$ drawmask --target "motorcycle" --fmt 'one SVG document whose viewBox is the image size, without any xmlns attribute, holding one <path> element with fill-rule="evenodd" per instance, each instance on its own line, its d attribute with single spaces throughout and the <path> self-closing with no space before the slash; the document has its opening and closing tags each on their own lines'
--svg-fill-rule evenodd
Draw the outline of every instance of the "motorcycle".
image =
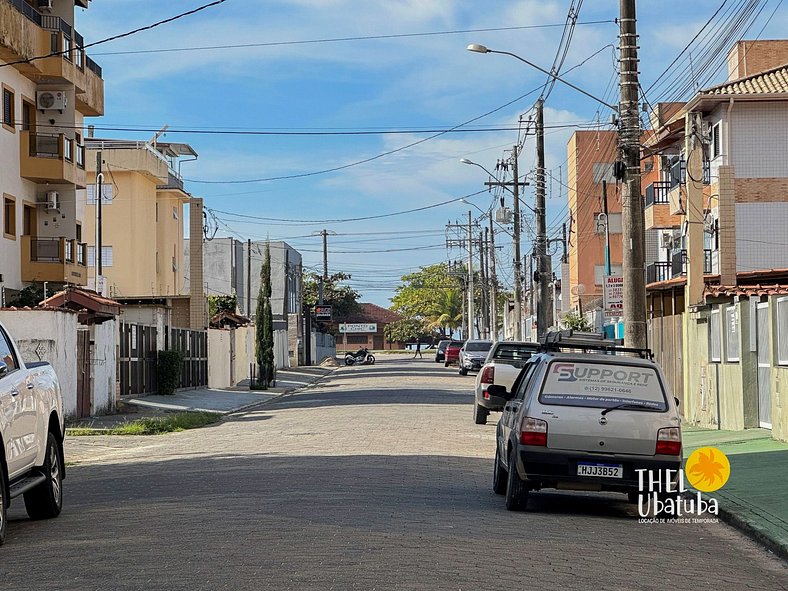
<svg viewBox="0 0 788 591">
<path fill-rule="evenodd" d="M 353 353 L 346 353 L 344 360 L 345 361 L 345 365 L 350 366 L 357 364 L 362 365 L 371 365 L 375 363 L 375 357 L 365 348 Z"/>
</svg>

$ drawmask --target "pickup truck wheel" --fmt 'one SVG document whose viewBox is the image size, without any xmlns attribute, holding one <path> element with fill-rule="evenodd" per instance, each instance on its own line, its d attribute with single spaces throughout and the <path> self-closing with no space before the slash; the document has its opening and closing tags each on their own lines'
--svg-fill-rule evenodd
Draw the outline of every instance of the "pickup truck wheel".
<svg viewBox="0 0 788 591">
<path fill-rule="evenodd" d="M 475 402 L 474 403 L 474 418 L 475 424 L 483 425 L 487 423 L 487 419 L 489 414 L 489 411 Z"/>
<path fill-rule="evenodd" d="M 493 490 L 495 494 L 502 495 L 506 494 L 507 482 L 507 472 L 502 463 L 500 457 L 500 453 L 496 444 L 495 463 L 493 478 Z"/>
<path fill-rule="evenodd" d="M 468 371 L 466 368 L 462 367 L 460 367 L 459 372 L 459 374 L 463 376 L 467 376 L 468 375 Z"/>
<path fill-rule="evenodd" d="M 528 497 L 528 489 L 526 483 L 522 480 L 517 472 L 516 465 L 516 450 L 512 450 L 510 454 L 508 466 L 507 482 L 505 498 L 506 508 L 511 511 L 520 511 L 526 508 Z"/>
<path fill-rule="evenodd" d="M 444 363 L 444 367 L 449 367 L 450 364 L 449 361 L 445 361 Z"/>
<path fill-rule="evenodd" d="M 8 500 L 6 494 L 6 478 L 4 468 L 0 464 L 0 546 L 4 543 L 6 537 L 7 521 L 7 506 Z"/>
<path fill-rule="evenodd" d="M 53 432 L 48 432 L 47 445 L 44 464 L 41 469 L 42 473 L 46 476 L 46 480 L 40 485 L 24 494 L 25 507 L 30 518 L 34 520 L 53 518 L 60 514 L 62 507 L 62 481 L 63 469 L 61 458 L 60 442 Z"/>
</svg>

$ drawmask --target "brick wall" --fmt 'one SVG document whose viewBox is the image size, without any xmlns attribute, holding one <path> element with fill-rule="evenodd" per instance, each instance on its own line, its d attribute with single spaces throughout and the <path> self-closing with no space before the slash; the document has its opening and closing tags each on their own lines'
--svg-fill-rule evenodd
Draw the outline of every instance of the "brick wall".
<svg viewBox="0 0 788 591">
<path fill-rule="evenodd" d="M 728 81 L 733 80 L 774 68 L 788 63 L 788 40 L 759 40 L 757 41 L 739 41 L 733 46 L 728 55 Z"/>
</svg>

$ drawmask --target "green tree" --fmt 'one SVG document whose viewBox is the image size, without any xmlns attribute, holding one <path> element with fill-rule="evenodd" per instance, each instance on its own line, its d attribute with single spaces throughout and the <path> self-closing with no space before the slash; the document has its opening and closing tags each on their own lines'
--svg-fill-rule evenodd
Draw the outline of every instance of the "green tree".
<svg viewBox="0 0 788 591">
<path fill-rule="evenodd" d="M 209 316 L 211 318 L 220 312 L 225 311 L 235 313 L 237 309 L 237 297 L 234 293 L 233 295 L 224 295 L 208 296 Z"/>
<path fill-rule="evenodd" d="M 389 343 L 414 341 L 417 339 L 423 338 L 430 333 L 427 325 L 423 320 L 406 318 L 398 321 L 387 324 L 384 329 L 384 334 Z"/>
<path fill-rule="evenodd" d="M 569 311 L 561 320 L 561 324 L 566 328 L 581 331 L 592 331 L 593 327 L 585 317 L 580 315 L 574 311 Z"/>
<path fill-rule="evenodd" d="M 9 307 L 36 307 L 39 303 L 45 299 L 44 294 L 43 284 L 33 284 L 21 290 L 7 300 L 5 305 Z M 52 295 L 53 291 L 49 291 L 49 295 Z"/>
<path fill-rule="evenodd" d="M 401 277 L 402 285 L 398 287 L 392 301 L 392 309 L 407 319 L 415 319 L 424 321 L 429 329 L 440 330 L 447 335 L 462 324 L 463 288 L 459 277 L 449 273 L 447 264 L 440 263 L 423 267 L 418 271 Z"/>
<path fill-rule="evenodd" d="M 274 364 L 274 353 L 273 320 L 271 304 L 271 267 L 270 246 L 267 242 L 264 261 L 261 267 L 260 280 L 256 312 L 256 329 L 255 333 L 256 359 L 258 369 L 257 386 L 265 390 L 273 383 Z"/>
<path fill-rule="evenodd" d="M 361 307 L 358 301 L 361 295 L 348 285 L 341 283 L 351 279 L 351 275 L 344 273 L 336 273 L 328 277 L 323 287 L 324 303 L 332 305 L 332 310 L 334 318 L 344 318 L 360 311 Z M 307 272 L 304 277 L 303 290 L 304 303 L 310 308 L 319 303 L 319 286 L 321 275 L 314 272 Z"/>
</svg>

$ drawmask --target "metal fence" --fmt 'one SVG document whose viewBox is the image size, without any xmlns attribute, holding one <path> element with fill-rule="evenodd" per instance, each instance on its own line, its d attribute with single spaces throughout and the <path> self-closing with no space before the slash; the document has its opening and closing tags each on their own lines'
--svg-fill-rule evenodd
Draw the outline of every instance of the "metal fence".
<svg viewBox="0 0 788 591">
<path fill-rule="evenodd" d="M 178 350 L 184 353 L 184 358 L 180 388 L 194 388 L 208 386 L 208 333 L 204 330 L 197 330 L 170 328 L 165 349 L 172 350 Z"/>
</svg>

